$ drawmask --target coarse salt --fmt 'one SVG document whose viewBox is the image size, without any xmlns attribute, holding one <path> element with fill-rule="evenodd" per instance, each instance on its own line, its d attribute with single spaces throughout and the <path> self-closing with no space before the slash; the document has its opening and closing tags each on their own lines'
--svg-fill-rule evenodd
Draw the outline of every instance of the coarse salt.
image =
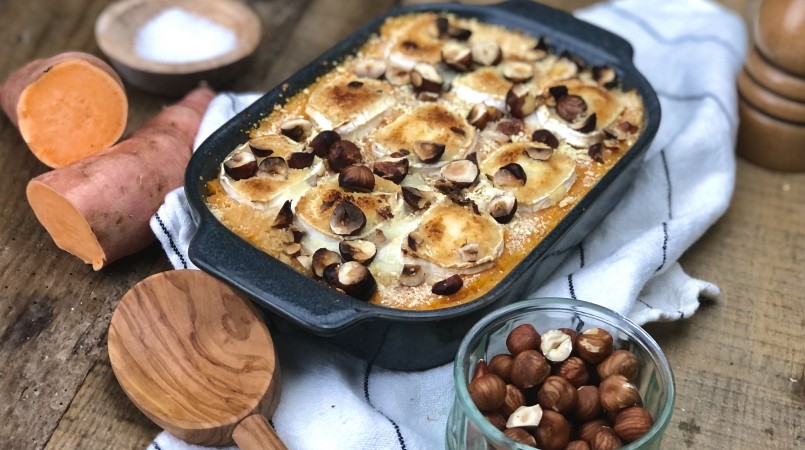
<svg viewBox="0 0 805 450">
<path fill-rule="evenodd" d="M 215 58 L 233 50 L 236 45 L 237 37 L 232 30 L 214 21 L 183 9 L 174 7 L 166 9 L 149 20 L 137 33 L 135 40 L 135 52 L 142 58 L 157 62 L 172 63 L 186 63 L 200 61 Z"/>
</svg>

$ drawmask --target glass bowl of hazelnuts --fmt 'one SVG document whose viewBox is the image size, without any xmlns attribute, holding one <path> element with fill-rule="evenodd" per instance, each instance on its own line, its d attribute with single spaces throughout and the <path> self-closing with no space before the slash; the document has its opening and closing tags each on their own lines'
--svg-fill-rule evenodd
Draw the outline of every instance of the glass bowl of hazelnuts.
<svg viewBox="0 0 805 450">
<path fill-rule="evenodd" d="M 462 341 L 455 360 L 454 377 L 456 396 L 447 424 L 446 437 L 448 449 L 517 449 L 566 450 L 658 449 L 674 408 L 675 394 L 673 376 L 669 365 L 658 344 L 639 326 L 615 312 L 591 303 L 561 298 L 543 298 L 516 303 L 496 311 L 476 324 Z"/>
</svg>

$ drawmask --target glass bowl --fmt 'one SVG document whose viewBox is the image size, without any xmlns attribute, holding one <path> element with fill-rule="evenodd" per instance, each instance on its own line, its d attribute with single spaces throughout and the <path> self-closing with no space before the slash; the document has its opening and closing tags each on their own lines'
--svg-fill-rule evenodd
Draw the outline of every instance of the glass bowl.
<svg viewBox="0 0 805 450">
<path fill-rule="evenodd" d="M 648 432 L 637 440 L 621 448 L 628 449 L 659 449 L 664 432 L 671 419 L 675 400 L 675 393 L 673 377 L 670 367 L 658 344 L 639 326 L 611 310 L 586 302 L 561 298 L 543 298 L 515 303 L 494 312 L 477 323 L 468 333 L 461 343 L 454 364 L 454 378 L 456 397 L 447 422 L 446 438 L 447 448 L 456 450 L 461 449 L 479 450 L 486 449 L 534 449 L 510 439 L 486 420 L 473 403 L 466 388 L 479 360 L 489 361 L 495 355 L 508 352 L 505 342 L 510 331 L 521 324 L 530 323 L 541 333 L 551 329 L 568 328 L 580 331 L 595 327 L 603 328 L 612 334 L 615 349 L 628 349 L 637 356 L 639 372 L 635 383 L 643 400 L 643 407 L 651 413 L 655 423 Z"/>
</svg>

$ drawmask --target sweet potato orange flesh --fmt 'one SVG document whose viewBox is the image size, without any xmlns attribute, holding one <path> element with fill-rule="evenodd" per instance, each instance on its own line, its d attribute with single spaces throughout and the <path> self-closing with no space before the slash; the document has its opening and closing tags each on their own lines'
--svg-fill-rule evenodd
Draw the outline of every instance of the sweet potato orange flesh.
<svg viewBox="0 0 805 450">
<path fill-rule="evenodd" d="M 2 106 L 12 121 L 18 128 L 24 140 L 34 155 L 47 166 L 58 168 L 95 154 L 113 145 L 124 131 L 128 112 L 128 103 L 122 83 L 111 68 L 100 60 L 87 54 L 73 52 L 63 54 L 47 59 L 34 61 L 12 74 L 2 87 Z"/>
<path fill-rule="evenodd" d="M 27 198 L 37 217 L 59 247 L 80 258 L 97 270 L 122 257 L 139 251 L 155 239 L 148 222 L 158 208 L 167 192 L 182 185 L 185 168 L 192 151 L 192 144 L 203 114 L 214 94 L 207 88 L 198 88 L 190 93 L 180 102 L 164 109 L 128 139 L 100 153 L 67 166 L 41 175 L 30 181 L 27 188 Z"/>
</svg>

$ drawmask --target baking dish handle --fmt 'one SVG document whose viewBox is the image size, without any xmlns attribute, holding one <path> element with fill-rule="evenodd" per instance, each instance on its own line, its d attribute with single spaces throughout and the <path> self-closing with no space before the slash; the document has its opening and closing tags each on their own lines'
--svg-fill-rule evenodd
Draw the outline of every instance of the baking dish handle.
<svg viewBox="0 0 805 450">
<path fill-rule="evenodd" d="M 576 37 L 582 42 L 595 42 L 599 46 L 605 49 L 619 60 L 632 62 L 634 52 L 630 43 L 621 37 L 588 22 L 583 21 L 579 23 L 578 19 L 567 13 L 538 3 L 530 0 L 509 0 L 492 6 L 527 18 L 539 18 L 541 22 L 560 29 L 573 29 Z"/>
</svg>

